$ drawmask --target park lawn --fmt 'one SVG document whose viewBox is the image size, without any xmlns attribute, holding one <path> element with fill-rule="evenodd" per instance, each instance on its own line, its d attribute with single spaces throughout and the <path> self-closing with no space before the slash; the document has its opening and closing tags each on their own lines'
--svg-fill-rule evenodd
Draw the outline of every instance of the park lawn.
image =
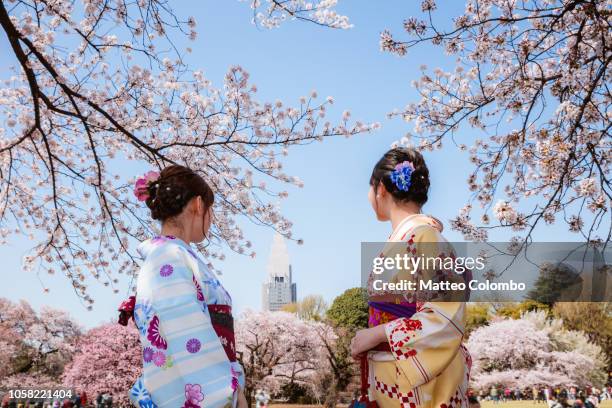
<svg viewBox="0 0 612 408">
<path fill-rule="evenodd" d="M 481 407 L 484 408 L 548 408 L 547 404 L 543 403 L 534 403 L 529 400 L 524 401 L 516 401 L 500 402 L 499 404 L 495 404 L 491 401 L 485 401 L 481 402 Z M 601 403 L 598 408 L 612 408 L 612 400 L 606 400 Z"/>
<path fill-rule="evenodd" d="M 480 406 L 483 408 L 548 408 L 547 404 L 543 403 L 534 403 L 531 401 L 528 400 L 524 401 L 516 401 L 500 402 L 499 404 L 495 404 L 491 401 L 483 401 Z M 277 404 L 276 404 L 272 404 L 268 406 L 271 408 L 306 408 L 323 407 L 320 405 Z M 599 406 L 599 408 L 612 408 L 612 400 L 607 400 L 602 402 Z M 345 407 L 348 405 L 344 404 L 345 405 L 338 405 L 338 407 Z"/>
</svg>

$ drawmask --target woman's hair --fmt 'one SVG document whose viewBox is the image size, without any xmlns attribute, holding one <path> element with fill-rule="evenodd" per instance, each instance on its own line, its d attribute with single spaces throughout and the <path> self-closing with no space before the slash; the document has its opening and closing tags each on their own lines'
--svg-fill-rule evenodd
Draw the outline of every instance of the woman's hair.
<svg viewBox="0 0 612 408">
<path fill-rule="evenodd" d="M 376 191 L 381 182 L 394 199 L 399 202 L 406 202 L 411 201 L 420 205 L 425 204 L 428 198 L 428 190 L 430 185 L 429 172 L 422 155 L 418 151 L 413 148 L 398 147 L 387 151 L 374 167 L 370 180 L 370 184 Z M 407 161 L 411 163 L 414 168 L 410 177 L 410 185 L 407 191 L 402 190 L 392 179 L 392 175 L 397 165 Z"/>
<path fill-rule="evenodd" d="M 148 197 L 145 202 L 151 211 L 151 218 L 162 221 L 180 214 L 189 201 L 194 197 L 201 196 L 207 209 L 214 204 L 214 195 L 212 190 L 205 180 L 199 175 L 189 168 L 181 165 L 170 165 L 162 170 L 158 179 L 153 183 L 148 186 Z"/>
</svg>

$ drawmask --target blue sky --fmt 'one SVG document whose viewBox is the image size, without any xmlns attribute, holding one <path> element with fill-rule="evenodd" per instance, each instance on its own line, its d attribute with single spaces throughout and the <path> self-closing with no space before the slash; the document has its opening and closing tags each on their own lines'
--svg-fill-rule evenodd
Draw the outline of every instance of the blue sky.
<svg viewBox="0 0 612 408">
<path fill-rule="evenodd" d="M 380 52 L 378 40 L 380 31 L 386 28 L 400 34 L 403 18 L 420 13 L 420 2 L 351 0 L 342 1 L 338 11 L 349 16 L 355 28 L 345 31 L 326 29 L 312 24 L 292 22 L 274 30 L 261 29 L 251 24 L 252 11 L 244 1 L 173 1 L 179 16 L 193 15 L 198 23 L 199 38 L 190 45 L 194 51 L 187 59 L 192 68 L 202 70 L 218 86 L 230 65 L 241 65 L 248 71 L 262 101 L 282 100 L 288 104 L 297 104 L 298 98 L 316 88 L 321 98 L 332 95 L 336 102 L 329 118 L 338 119 L 343 109 L 350 109 L 355 119 L 382 122 L 382 129 L 373 134 L 332 140 L 292 149 L 285 163 L 286 173 L 301 177 L 305 184 L 303 189 L 289 188 L 290 197 L 282 203 L 283 212 L 294 222 L 294 237 L 304 238 L 304 246 L 288 243 L 299 298 L 311 294 L 319 294 L 329 301 L 346 289 L 359 285 L 360 242 L 365 241 L 384 241 L 390 231 L 389 225 L 377 222 L 367 201 L 368 181 L 372 166 L 394 141 L 402 137 L 413 126 L 397 119 L 387 120 L 386 113 L 418 99 L 409 82 L 418 77 L 420 65 L 448 67 L 453 61 L 438 49 L 426 45 L 413 50 L 403 58 Z M 119 296 L 101 285 L 90 287 L 97 304 L 91 313 L 81 306 L 66 280 L 60 276 L 40 276 L 50 292 L 44 295 L 37 275 L 20 271 L 21 257 L 31 247 L 28 241 L 16 241 L 0 249 L 4 262 L 0 296 L 15 300 L 26 298 L 37 308 L 45 304 L 70 311 L 86 328 L 116 317 L 116 307 L 126 295 L 128 282 L 121 282 Z M 426 154 L 432 180 L 430 199 L 423 211 L 435 215 L 447 225 L 466 201 L 468 194 L 465 181 L 470 170 L 467 154 L 448 144 L 442 151 Z M 259 309 L 261 300 L 261 284 L 264 280 L 273 231 L 252 225 L 243 224 L 247 236 L 252 240 L 257 257 L 253 259 L 228 253 L 228 259 L 218 266 L 224 271 L 223 282 L 233 296 L 235 309 L 239 312 L 249 307 Z M 545 241 L 576 240 L 564 226 L 557 225 L 536 233 L 536 238 Z M 439 21 L 448 21 L 462 11 L 462 2 L 455 1 L 444 4 L 437 13 Z M 5 78 L 10 62 L 3 59 L 0 63 L 0 74 Z M 447 228 L 446 235 L 451 240 L 460 240 L 461 236 Z M 509 232 L 493 235 L 493 239 L 501 241 L 510 237 Z M 4 56 L 7 45 L 5 38 L 0 38 L 0 47 Z M 474 136 L 458 132 L 456 139 Z"/>
</svg>

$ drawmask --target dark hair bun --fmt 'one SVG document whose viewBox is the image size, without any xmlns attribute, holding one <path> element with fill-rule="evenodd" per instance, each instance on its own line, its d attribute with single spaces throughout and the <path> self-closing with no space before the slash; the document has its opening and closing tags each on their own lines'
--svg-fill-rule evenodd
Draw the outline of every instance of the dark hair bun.
<svg viewBox="0 0 612 408">
<path fill-rule="evenodd" d="M 170 165 L 162 170 L 157 181 L 148 185 L 148 191 L 149 195 L 146 201 L 148 207 L 151 211 L 151 218 L 163 221 L 167 219 L 180 214 L 191 199 L 197 196 L 201 196 L 206 206 L 211 207 L 214 201 L 214 195 L 212 190 L 203 178 L 192 170 L 187 167 L 179 165 Z"/>
<path fill-rule="evenodd" d="M 381 182 L 389 193 L 398 201 L 411 201 L 421 205 L 425 204 L 428 198 L 428 192 L 430 184 L 429 176 L 429 172 L 424 159 L 420 152 L 413 148 L 399 147 L 390 150 L 384 154 L 374 167 L 370 180 L 370 185 L 372 185 L 376 190 Z M 406 161 L 412 163 L 414 170 L 410 178 L 410 186 L 407 191 L 400 189 L 393 181 L 391 175 L 395 171 L 395 167 Z"/>
</svg>

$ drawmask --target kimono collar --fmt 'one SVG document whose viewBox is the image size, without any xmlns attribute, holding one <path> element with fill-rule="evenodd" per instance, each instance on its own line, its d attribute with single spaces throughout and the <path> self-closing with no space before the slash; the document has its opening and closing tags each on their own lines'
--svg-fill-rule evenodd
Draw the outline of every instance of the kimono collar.
<svg viewBox="0 0 612 408">
<path fill-rule="evenodd" d="M 138 245 L 137 250 L 141 257 L 145 258 L 157 247 L 165 243 L 171 242 L 182 246 L 187 249 L 190 253 L 193 252 L 191 246 L 181 239 L 175 236 L 171 235 L 157 235 L 157 236 L 147 239 L 143 241 Z"/>
<path fill-rule="evenodd" d="M 388 239 L 391 239 L 405 231 L 416 226 L 416 225 L 427 224 L 438 230 L 440 232 L 442 232 L 443 228 L 441 221 L 434 217 L 420 213 L 409 215 L 402 220 L 392 232 Z"/>
</svg>

